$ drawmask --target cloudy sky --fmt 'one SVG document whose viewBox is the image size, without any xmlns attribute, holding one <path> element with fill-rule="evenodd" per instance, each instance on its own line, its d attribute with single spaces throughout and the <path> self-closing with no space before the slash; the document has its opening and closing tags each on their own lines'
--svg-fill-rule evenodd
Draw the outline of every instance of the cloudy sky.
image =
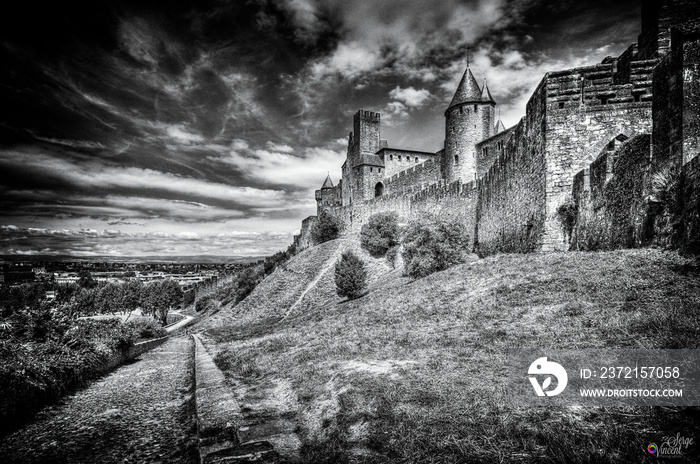
<svg viewBox="0 0 700 464">
<path fill-rule="evenodd" d="M 598 62 L 608 55 L 617 55 L 635 40 L 640 28 L 638 1 L 522 0 L 237 0 L 95 1 L 77 7 L 71 2 L 16 2 L 0 21 L 0 254 L 144 255 L 265 255 L 287 247 L 303 218 L 315 212 L 313 194 L 329 171 L 335 183 L 339 177 L 354 113 L 360 108 L 382 112 L 382 135 L 392 147 L 436 151 L 443 146 L 445 111 L 470 55 L 471 67 L 480 83 L 485 77 L 507 127 L 522 118 L 526 101 L 545 72 Z"/>
</svg>

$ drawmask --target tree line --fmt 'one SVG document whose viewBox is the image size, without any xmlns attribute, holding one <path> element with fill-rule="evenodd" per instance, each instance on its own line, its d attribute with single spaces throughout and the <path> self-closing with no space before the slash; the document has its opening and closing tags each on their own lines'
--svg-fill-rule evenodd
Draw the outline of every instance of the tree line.
<svg viewBox="0 0 700 464">
<path fill-rule="evenodd" d="M 59 285 L 52 283 L 34 283 L 17 286 L 1 286 L 0 291 L 0 316 L 6 319 L 19 312 L 46 310 L 58 311 L 70 318 L 103 314 L 126 314 L 140 307 L 143 314 L 152 316 L 165 324 L 169 310 L 180 307 L 183 301 L 183 291 L 175 280 L 161 280 L 145 284 L 135 278 L 122 282 L 111 282 L 99 285 L 88 273 L 81 272 L 77 284 Z M 51 302 L 45 298 L 46 291 L 55 291 L 55 299 Z"/>
</svg>

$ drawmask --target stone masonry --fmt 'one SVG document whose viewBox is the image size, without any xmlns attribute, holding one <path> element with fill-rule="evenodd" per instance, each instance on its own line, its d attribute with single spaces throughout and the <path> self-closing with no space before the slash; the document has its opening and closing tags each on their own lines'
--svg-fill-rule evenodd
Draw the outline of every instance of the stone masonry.
<svg viewBox="0 0 700 464">
<path fill-rule="evenodd" d="M 697 156 L 700 145 L 700 3 L 696 0 L 642 0 L 642 29 L 639 40 L 618 57 L 605 57 L 600 64 L 547 73 L 529 100 L 525 115 L 517 125 L 506 129 L 495 117 L 496 104 L 485 82 L 481 87 L 468 67 L 445 113 L 445 148 L 435 153 L 392 148 L 380 136 L 380 114 L 362 109 L 354 117 L 353 132 L 349 134 L 347 158 L 342 168 L 342 178 L 335 187 L 329 177 L 316 195 L 318 213 L 325 209 L 343 219 L 348 230 L 358 230 L 374 212 L 396 211 L 405 222 L 424 211 L 459 217 L 472 233 L 473 250 L 481 254 L 562 250 L 569 249 L 571 236 L 563 230 L 556 211 L 590 185 L 588 168 L 601 153 L 615 152 L 625 141 L 652 134 L 650 148 L 651 169 L 659 169 L 669 163 L 684 166 Z M 314 216 L 306 219 L 301 234 L 294 240 L 303 247 L 307 246 Z M 606 181 L 614 170 L 610 165 Z"/>
</svg>

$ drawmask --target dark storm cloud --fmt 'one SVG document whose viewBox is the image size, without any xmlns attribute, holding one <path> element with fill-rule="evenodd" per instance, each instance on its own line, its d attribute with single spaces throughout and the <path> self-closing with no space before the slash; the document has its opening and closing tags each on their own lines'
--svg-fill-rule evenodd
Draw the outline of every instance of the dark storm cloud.
<svg viewBox="0 0 700 464">
<path fill-rule="evenodd" d="M 106 234 L 86 242 L 86 233 L 59 235 L 49 248 L 57 253 L 62 243 L 74 253 L 88 254 L 91 246 L 102 247 L 99 253 L 123 251 L 128 239 L 138 240 L 142 252 L 183 251 L 178 244 L 145 246 L 156 234 L 213 237 L 229 234 L 225 248 L 250 233 L 260 233 L 256 247 L 235 248 L 237 253 L 275 250 L 314 208 L 313 193 L 328 172 L 337 182 L 353 114 L 360 108 L 382 111 L 382 135 L 393 146 L 430 150 L 440 149 L 444 128 L 442 114 L 462 74 L 468 53 L 478 79 L 486 77 L 507 123 L 518 121 L 528 97 L 546 71 L 599 62 L 604 56 L 621 52 L 639 34 L 637 2 L 508 0 L 388 0 L 377 2 L 358 0 L 184 0 L 153 2 L 119 0 L 90 2 L 16 3 L 13 13 L 0 17 L 0 211 L 0 223 L 24 230 L 110 230 L 119 226 L 120 238 L 104 249 Z M 27 234 L 0 251 L 19 253 L 46 248 L 48 234 Z M 214 239 L 199 251 L 215 254 Z"/>
</svg>

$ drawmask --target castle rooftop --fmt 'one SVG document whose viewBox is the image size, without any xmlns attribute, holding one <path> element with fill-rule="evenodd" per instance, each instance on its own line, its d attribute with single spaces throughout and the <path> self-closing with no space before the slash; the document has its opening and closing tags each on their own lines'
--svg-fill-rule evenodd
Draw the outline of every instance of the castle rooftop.
<svg viewBox="0 0 700 464">
<path fill-rule="evenodd" d="M 322 189 L 330 189 L 334 188 L 334 186 L 330 177 L 328 174 L 321 188 Z"/>
<path fill-rule="evenodd" d="M 452 107 L 464 103 L 473 103 L 482 102 L 482 92 L 474 76 L 469 68 L 467 68 L 460 82 L 453 98 L 448 108 L 448 110 Z"/>
</svg>

